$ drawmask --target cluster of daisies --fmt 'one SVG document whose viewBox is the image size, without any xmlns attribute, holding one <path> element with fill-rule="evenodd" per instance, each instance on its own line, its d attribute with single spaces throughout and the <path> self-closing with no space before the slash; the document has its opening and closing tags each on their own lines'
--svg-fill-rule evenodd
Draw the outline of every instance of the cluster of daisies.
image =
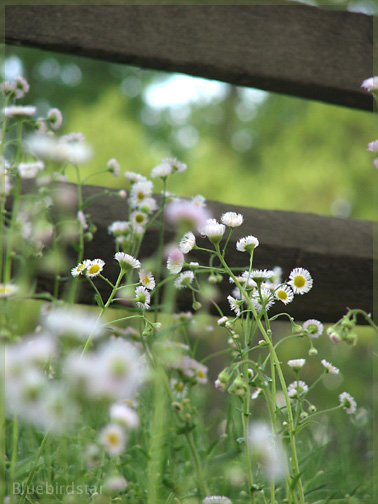
<svg viewBox="0 0 378 504">
<path fill-rule="evenodd" d="M 374 76 L 363 81 L 361 87 L 372 94 L 375 98 L 377 101 L 378 85 L 378 76 Z M 378 149 L 378 140 L 374 140 L 376 141 L 369 142 L 367 150 L 374 153 L 376 155 L 377 155 Z M 374 166 L 378 169 L 378 157 L 376 157 L 373 161 Z"/>
<path fill-rule="evenodd" d="M 41 430 L 59 434 L 71 431 L 81 419 L 83 404 L 100 404 L 109 406 L 109 424 L 98 432 L 98 446 L 103 446 L 111 456 L 124 451 L 128 429 L 138 426 L 138 417 L 136 411 L 124 402 L 133 401 L 139 389 L 147 379 L 148 373 L 146 363 L 136 346 L 122 338 L 111 337 L 103 338 L 104 330 L 97 326 L 97 317 L 91 312 L 82 308 L 52 307 L 46 305 L 41 312 L 40 324 L 35 333 L 5 347 L 5 398 L 7 414 L 14 415 Z M 97 343 L 91 351 L 81 355 L 82 344 L 90 336 L 94 336 Z M 63 350 L 69 348 L 68 353 Z"/>
<path fill-rule="evenodd" d="M 123 252 L 117 252 L 114 257 L 119 264 L 121 276 L 132 270 L 141 270 L 138 272 L 139 278 L 139 283 L 135 289 L 135 301 L 137 306 L 144 311 L 150 309 L 151 293 L 155 289 L 156 283 L 153 274 L 149 271 L 141 269 L 141 262 L 131 255 Z M 84 276 L 90 279 L 95 277 L 99 277 L 109 283 L 109 280 L 103 277 L 101 273 L 104 268 L 106 262 L 98 258 L 93 260 L 86 259 L 75 266 L 71 271 L 72 276 L 75 277 Z"/>
</svg>

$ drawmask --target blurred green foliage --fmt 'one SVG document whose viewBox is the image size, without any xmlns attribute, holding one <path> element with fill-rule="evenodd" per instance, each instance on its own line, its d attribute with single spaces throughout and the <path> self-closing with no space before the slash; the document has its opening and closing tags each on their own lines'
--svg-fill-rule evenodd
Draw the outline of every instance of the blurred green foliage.
<svg viewBox="0 0 378 504">
<path fill-rule="evenodd" d="M 9 68 L 22 61 L 23 72 L 31 84 L 31 91 L 27 98 L 30 103 L 38 102 L 41 115 L 54 106 L 62 109 L 65 119 L 62 132 L 81 131 L 96 151 L 93 160 L 83 167 L 83 177 L 101 170 L 112 156 L 119 161 L 122 171 L 130 170 L 149 175 L 151 169 L 165 156 L 175 156 L 188 164 L 189 170 L 172 182 L 171 190 L 182 196 L 190 196 L 199 193 L 208 198 L 241 205 L 354 217 L 375 220 L 374 197 L 374 182 L 376 175 L 372 155 L 366 151 L 367 143 L 375 139 L 378 133 L 374 114 L 321 103 L 220 84 L 220 92 L 212 97 L 201 96 L 199 100 L 172 106 L 149 103 L 148 97 L 151 90 L 172 80 L 172 75 L 138 68 L 37 50 L 7 46 L 6 53 Z M 122 175 L 118 178 L 92 177 L 90 183 L 121 188 L 128 186 Z"/>
</svg>

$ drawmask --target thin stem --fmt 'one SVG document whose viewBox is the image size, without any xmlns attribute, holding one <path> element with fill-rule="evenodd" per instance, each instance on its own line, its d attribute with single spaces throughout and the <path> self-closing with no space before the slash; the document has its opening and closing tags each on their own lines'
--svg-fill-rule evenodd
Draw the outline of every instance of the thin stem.
<svg viewBox="0 0 378 504">
<path fill-rule="evenodd" d="M 49 438 L 49 433 L 47 432 L 44 437 L 41 444 L 37 454 L 35 458 L 30 472 L 24 487 L 23 490 L 19 504 L 24 504 L 28 491 L 29 486 L 35 473 L 40 458 L 44 450 L 46 445 Z"/>
<path fill-rule="evenodd" d="M 191 453 L 194 465 L 196 469 L 198 481 L 199 488 L 202 496 L 208 496 L 209 493 L 206 482 L 203 476 L 202 466 L 199 457 L 191 432 L 186 432 L 185 434 Z"/>
</svg>

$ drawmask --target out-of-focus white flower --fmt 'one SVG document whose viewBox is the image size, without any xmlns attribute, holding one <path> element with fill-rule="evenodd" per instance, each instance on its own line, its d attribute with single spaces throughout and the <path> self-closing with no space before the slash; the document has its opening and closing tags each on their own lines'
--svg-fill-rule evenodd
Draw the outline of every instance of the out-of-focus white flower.
<svg viewBox="0 0 378 504">
<path fill-rule="evenodd" d="M 378 140 L 376 140 L 369 143 L 368 146 L 367 150 L 371 152 L 377 152 L 378 150 Z"/>
<path fill-rule="evenodd" d="M 46 314 L 42 316 L 41 324 L 46 330 L 56 336 L 68 336 L 75 339 L 86 341 L 90 335 L 97 337 L 102 333 L 102 329 L 97 326 L 97 314 L 85 309 L 76 307 L 72 308 L 55 307 L 50 310 Z"/>
<path fill-rule="evenodd" d="M 200 207 L 188 201 L 173 201 L 166 206 L 165 215 L 168 221 L 174 224 L 186 227 L 188 230 L 193 229 L 201 228 L 210 216 L 209 211 L 205 208 Z"/>
<path fill-rule="evenodd" d="M 195 235 L 190 231 L 186 233 L 185 234 L 179 243 L 179 247 L 180 251 L 184 254 L 188 253 L 195 247 L 196 243 Z"/>
<path fill-rule="evenodd" d="M 15 95 L 16 99 L 20 99 L 24 97 L 29 91 L 30 90 L 30 86 L 29 84 L 23 76 L 18 76 L 15 81 Z"/>
<path fill-rule="evenodd" d="M 124 429 L 118 424 L 110 424 L 103 428 L 100 434 L 100 441 L 107 451 L 111 456 L 117 456 L 121 454 L 124 450 L 126 446 L 126 435 Z"/>
<path fill-rule="evenodd" d="M 5 117 L 30 117 L 34 115 L 35 115 L 36 111 L 37 110 L 35 106 L 26 106 L 16 105 L 12 105 L 4 108 L 4 113 Z"/>
<path fill-rule="evenodd" d="M 303 359 L 295 359 L 289 360 L 287 364 L 294 370 L 292 371 L 298 372 L 301 370 L 304 365 L 306 361 L 306 360 L 302 358 Z"/>
<path fill-rule="evenodd" d="M 115 237 L 128 235 L 130 232 L 130 223 L 127 221 L 116 221 L 109 225 L 108 230 L 109 234 L 113 234 Z"/>
<path fill-rule="evenodd" d="M 147 181 L 147 178 L 144 176 L 138 173 L 130 171 L 126 171 L 124 174 L 125 177 L 129 179 L 132 183 L 139 182 Z"/>
<path fill-rule="evenodd" d="M 192 271 L 187 271 L 180 273 L 180 274 L 176 279 L 174 283 L 175 287 L 180 290 L 189 287 L 191 283 L 192 283 L 194 279 L 194 275 Z"/>
<path fill-rule="evenodd" d="M 308 391 L 308 387 L 306 383 L 302 380 L 298 380 L 290 384 L 289 385 L 287 389 L 289 397 L 293 398 L 301 395 L 307 392 Z"/>
<path fill-rule="evenodd" d="M 378 90 L 378 76 L 374 76 L 363 81 L 361 85 L 361 87 L 365 89 L 370 92 Z"/>
<path fill-rule="evenodd" d="M 111 158 L 107 163 L 107 167 L 110 172 L 116 177 L 118 177 L 120 173 L 120 166 L 117 160 L 113 158 Z"/>
<path fill-rule="evenodd" d="M 221 222 L 225 225 L 231 228 L 235 228 L 243 224 L 244 219 L 243 215 L 238 213 L 232 212 L 225 212 L 221 217 Z"/>
<path fill-rule="evenodd" d="M 269 426 L 262 422 L 255 422 L 250 425 L 248 433 L 248 441 L 250 445 L 253 456 L 258 463 L 260 463 L 265 474 L 268 479 L 278 481 L 283 479 L 285 475 L 286 456 L 282 445 L 277 437 L 272 432 Z"/>
<path fill-rule="evenodd" d="M 138 415 L 134 409 L 125 404 L 121 403 L 115 403 L 111 405 L 109 413 L 112 422 L 121 424 L 124 428 L 136 428 L 139 424 L 139 419 Z"/>
<path fill-rule="evenodd" d="M 192 196 L 191 202 L 193 205 L 199 208 L 202 208 L 206 207 L 206 200 L 204 196 L 199 194 L 193 197 Z"/>
<path fill-rule="evenodd" d="M 16 295 L 19 290 L 18 286 L 14 284 L 10 283 L 0 283 L 0 298 L 10 297 Z"/>
<path fill-rule="evenodd" d="M 224 496 L 216 495 L 211 495 L 213 496 L 209 496 L 205 497 L 202 501 L 202 504 L 232 504 L 232 502 L 228 497 Z"/>
<path fill-rule="evenodd" d="M 118 492 L 124 490 L 127 486 L 127 481 L 123 476 L 116 474 L 107 477 L 104 483 L 105 483 L 106 490 L 107 489 L 114 492 Z"/>
<path fill-rule="evenodd" d="M 136 208 L 147 198 L 151 197 L 153 189 L 153 183 L 148 180 L 143 181 L 139 181 L 132 184 L 130 191 L 130 204 L 132 208 Z"/>
<path fill-rule="evenodd" d="M 27 138 L 25 142 L 27 148 L 40 158 L 50 160 L 59 163 L 65 163 L 80 164 L 89 161 L 92 156 L 92 149 L 85 143 L 77 141 L 62 141 L 63 137 L 59 139 L 46 134 L 45 136 L 36 134 Z"/>
<path fill-rule="evenodd" d="M 329 362 L 324 359 L 321 362 L 321 363 L 324 367 L 326 371 L 327 372 L 333 374 L 339 374 L 339 369 L 333 365 Z"/>
<path fill-rule="evenodd" d="M 185 261 L 183 253 L 178 249 L 173 249 L 170 253 L 167 260 L 167 268 L 172 274 L 176 274 L 180 272 L 181 271 Z"/>
<path fill-rule="evenodd" d="M 36 162 L 31 162 L 27 163 L 23 162 L 18 164 L 17 169 L 20 176 L 24 179 L 31 179 L 36 177 L 38 173 L 44 169 L 44 163 L 41 161 L 34 161 Z"/>
</svg>

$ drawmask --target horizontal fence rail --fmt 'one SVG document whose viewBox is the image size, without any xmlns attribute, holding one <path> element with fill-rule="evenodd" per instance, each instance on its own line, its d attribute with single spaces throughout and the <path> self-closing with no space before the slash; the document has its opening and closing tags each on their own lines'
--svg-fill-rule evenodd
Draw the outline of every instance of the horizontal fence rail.
<svg viewBox="0 0 378 504">
<path fill-rule="evenodd" d="M 299 5 L 282 5 L 107 5 L 7 5 L 5 9 L 5 43 L 18 44 L 59 51 L 170 72 L 179 72 L 285 94 L 373 111 L 373 100 L 360 86 L 363 80 L 373 75 L 373 17 L 357 13 Z"/>
<path fill-rule="evenodd" d="M 216 219 L 228 210 L 244 214 L 244 224 L 234 232 L 227 248 L 226 260 L 232 267 L 248 267 L 249 256 L 236 250 L 236 242 L 240 237 L 253 234 L 261 241 L 254 255 L 254 268 L 271 268 L 277 265 L 282 267 L 285 279 L 296 266 L 309 269 L 314 281 L 313 289 L 307 294 L 295 296 L 294 301 L 286 308 L 278 302 L 279 312 L 287 311 L 298 320 L 317 318 L 324 322 L 334 322 L 346 313 L 346 308 L 359 308 L 371 313 L 373 308 L 373 222 L 323 216 L 312 214 L 251 208 L 210 201 L 206 204 Z M 110 195 L 95 199 L 86 209 L 97 228 L 93 240 L 85 243 L 85 258 L 92 259 L 99 257 L 106 262 L 104 274 L 114 282 L 119 272 L 118 264 L 114 259 L 115 247 L 113 239 L 108 232 L 108 227 L 114 220 L 127 220 L 127 205 L 124 199 L 117 197 L 109 190 Z M 141 251 L 141 258 L 156 257 L 159 239 L 159 229 L 155 227 L 147 231 Z M 233 288 L 226 275 L 217 287 L 220 291 L 220 305 L 226 314 L 231 314 L 226 298 Z M 83 281 L 80 290 L 79 302 L 89 304 L 94 303 L 94 292 L 87 281 Z M 180 291 L 177 310 L 192 310 L 192 298 L 189 291 Z M 38 289 L 53 292 L 53 278 L 41 272 L 38 282 Z M 83 200 L 108 189 L 95 186 L 83 186 Z M 167 223 L 165 235 L 165 244 L 178 243 L 175 229 Z M 187 255 L 188 260 L 208 264 L 208 256 L 202 252 L 194 251 Z M 67 251 L 71 262 L 68 266 L 66 280 L 62 279 L 62 287 L 70 277 L 70 268 L 76 265 L 76 254 L 73 249 Z M 102 295 L 107 293 L 107 286 L 102 280 L 94 279 Z M 68 187 L 73 191 L 77 190 L 75 185 L 62 183 L 55 186 L 58 191 Z M 212 247 L 208 240 L 198 238 L 200 246 Z M 77 209 L 72 208 L 72 217 L 75 218 Z M 276 305 L 270 311 L 274 315 Z M 6 205 L 11 206 L 10 197 Z"/>
</svg>

